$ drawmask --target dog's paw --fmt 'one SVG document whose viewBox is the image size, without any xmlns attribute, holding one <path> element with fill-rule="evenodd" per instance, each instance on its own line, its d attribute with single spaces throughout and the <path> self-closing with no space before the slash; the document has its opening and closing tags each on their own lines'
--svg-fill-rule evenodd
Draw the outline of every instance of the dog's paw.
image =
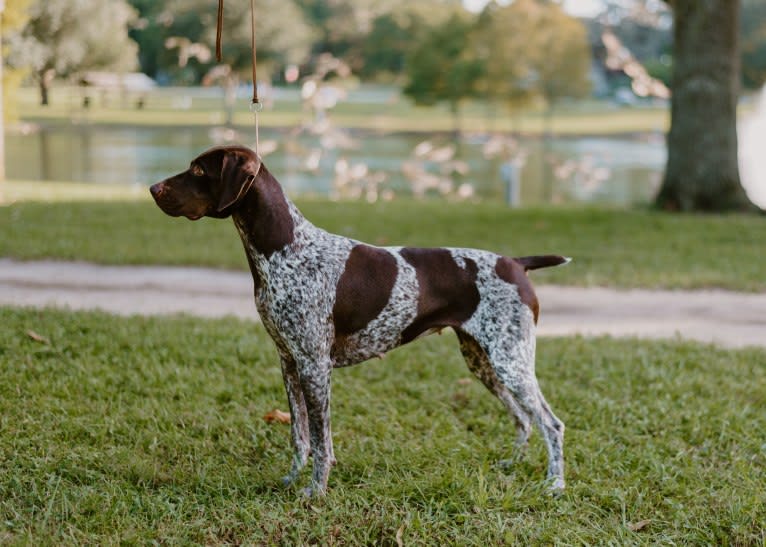
<svg viewBox="0 0 766 547">
<path fill-rule="evenodd" d="M 565 489 L 565 480 L 561 477 L 552 477 L 548 479 L 548 493 L 555 497 L 562 495 Z"/>
<path fill-rule="evenodd" d="M 499 460 L 496 465 L 503 471 L 509 471 L 514 467 L 523 459 L 524 453 L 523 451 L 519 451 L 511 457 L 506 459 Z"/>
<path fill-rule="evenodd" d="M 310 499 L 323 497 L 326 493 L 326 490 L 312 486 L 303 489 L 301 493 L 304 498 L 308 498 Z"/>
</svg>

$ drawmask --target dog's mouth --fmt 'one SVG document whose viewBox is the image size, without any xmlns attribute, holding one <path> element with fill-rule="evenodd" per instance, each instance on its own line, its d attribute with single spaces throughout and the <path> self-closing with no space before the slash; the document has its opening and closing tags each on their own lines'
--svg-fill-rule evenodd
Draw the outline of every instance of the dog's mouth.
<svg viewBox="0 0 766 547">
<path fill-rule="evenodd" d="M 192 221 L 198 220 L 204 216 L 204 212 L 184 210 L 185 208 L 175 198 L 170 195 L 167 188 L 165 188 L 161 182 L 150 187 L 150 191 L 153 198 L 158 207 L 166 214 L 173 217 L 179 217 L 183 216 Z"/>
<path fill-rule="evenodd" d="M 184 217 L 192 221 L 198 220 L 204 216 L 204 214 L 199 212 L 194 212 L 184 211 L 179 208 L 176 203 L 172 205 L 165 203 L 161 203 L 157 202 L 157 204 L 163 212 L 169 216 L 174 217 Z"/>
<path fill-rule="evenodd" d="M 183 214 L 177 202 L 171 198 L 166 194 L 158 194 L 152 193 L 152 197 L 159 208 L 165 213 L 170 216 L 176 217 L 184 215 Z"/>
</svg>

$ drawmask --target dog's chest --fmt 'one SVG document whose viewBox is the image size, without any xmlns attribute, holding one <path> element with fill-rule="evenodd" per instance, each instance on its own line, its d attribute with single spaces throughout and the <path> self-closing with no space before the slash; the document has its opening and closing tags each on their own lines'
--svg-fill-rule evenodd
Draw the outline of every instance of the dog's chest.
<svg viewBox="0 0 766 547">
<path fill-rule="evenodd" d="M 260 258 L 257 263 L 261 281 L 256 297 L 256 305 L 263 321 L 275 341 L 290 347 L 300 340 L 323 340 L 331 336 L 331 316 L 336 287 L 353 243 L 347 239 L 317 231 L 318 233 L 298 233 L 293 245 L 281 252 L 275 253 L 267 259 Z"/>
</svg>

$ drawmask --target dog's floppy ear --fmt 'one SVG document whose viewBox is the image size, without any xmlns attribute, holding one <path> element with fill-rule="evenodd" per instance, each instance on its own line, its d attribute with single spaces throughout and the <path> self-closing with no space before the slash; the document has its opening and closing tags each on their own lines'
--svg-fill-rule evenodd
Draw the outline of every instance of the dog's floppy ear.
<svg viewBox="0 0 766 547">
<path fill-rule="evenodd" d="M 247 193 L 254 183 L 262 164 L 260 159 L 256 154 L 248 155 L 233 153 L 226 153 L 223 158 L 221 174 L 221 178 L 222 190 L 217 209 L 220 212 L 233 205 Z"/>
</svg>

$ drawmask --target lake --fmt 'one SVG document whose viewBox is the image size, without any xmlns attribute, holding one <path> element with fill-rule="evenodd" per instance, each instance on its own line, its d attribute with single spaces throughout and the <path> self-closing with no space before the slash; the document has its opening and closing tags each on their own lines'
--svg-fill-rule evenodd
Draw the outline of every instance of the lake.
<svg viewBox="0 0 766 547">
<path fill-rule="evenodd" d="M 621 204 L 648 202 L 659 185 L 666 158 L 663 135 L 654 134 L 631 137 L 555 137 L 546 142 L 538 138 L 523 138 L 515 141 L 468 134 L 454 151 L 446 135 L 427 141 L 424 135 L 328 131 L 318 135 L 307 130 L 299 134 L 287 130 L 261 129 L 261 144 L 266 164 L 292 195 L 351 196 L 360 194 L 371 199 L 414 194 L 472 197 L 489 200 L 506 200 L 508 176 L 521 182 L 517 195 L 523 204 L 590 202 Z M 207 148 L 231 140 L 253 146 L 255 138 L 251 128 L 239 132 L 218 128 L 116 127 L 75 125 L 44 127 L 22 134 L 6 135 L 7 177 L 19 180 L 80 181 L 109 184 L 132 183 L 148 185 L 186 168 L 191 158 Z"/>
</svg>

